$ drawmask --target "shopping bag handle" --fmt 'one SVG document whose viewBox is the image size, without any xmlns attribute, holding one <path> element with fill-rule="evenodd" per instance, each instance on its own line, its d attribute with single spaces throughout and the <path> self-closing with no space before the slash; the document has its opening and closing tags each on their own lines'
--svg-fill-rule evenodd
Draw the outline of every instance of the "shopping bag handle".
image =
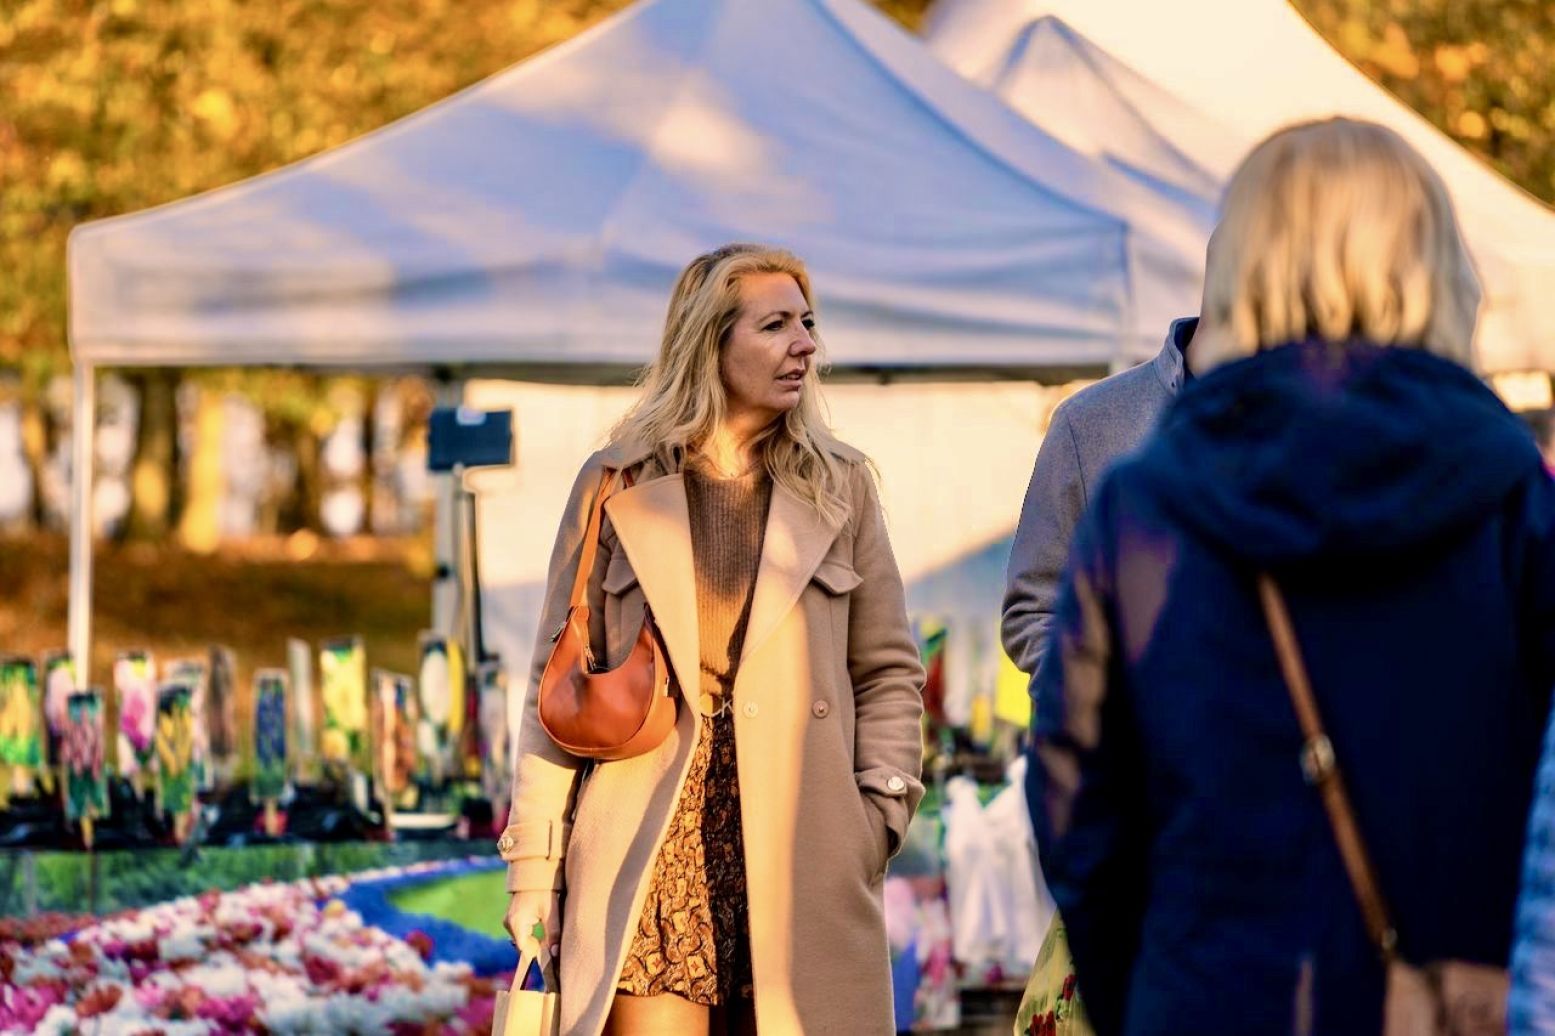
<svg viewBox="0 0 1555 1036">
<path fill-rule="evenodd" d="M 542 944 L 538 953 L 520 950 L 518 970 L 515 972 L 514 991 L 522 990 L 531 967 L 538 961 L 545 991 L 553 994 L 559 992 L 556 958 L 548 946 Z"/>
</svg>

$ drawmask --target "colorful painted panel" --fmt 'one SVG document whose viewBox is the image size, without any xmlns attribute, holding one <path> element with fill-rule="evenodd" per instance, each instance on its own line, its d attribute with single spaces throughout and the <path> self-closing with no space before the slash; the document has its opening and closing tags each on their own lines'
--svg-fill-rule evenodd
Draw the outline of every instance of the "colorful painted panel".
<svg viewBox="0 0 1555 1036">
<path fill-rule="evenodd" d="M 418 678 L 420 717 L 417 732 L 417 744 L 421 754 L 424 780 L 436 787 L 457 776 L 458 737 L 462 729 L 465 704 L 463 660 L 457 643 L 444 636 L 427 631 L 420 634 L 420 664 Z"/>
<path fill-rule="evenodd" d="M 416 769 L 416 703 L 411 677 L 374 669 L 374 761 L 373 774 L 381 799 L 394 806 L 413 804 L 415 789 L 412 782 Z"/>
<path fill-rule="evenodd" d="M 188 689 L 192 739 L 191 746 L 192 772 L 196 790 L 204 790 L 210 788 L 210 733 L 208 723 L 208 670 L 205 660 L 200 658 L 187 658 L 172 661 L 165 666 L 164 683 L 180 683 Z"/>
<path fill-rule="evenodd" d="M 165 682 L 159 691 L 156 743 L 157 767 L 157 804 L 163 812 L 176 816 L 187 814 L 193 810 L 199 780 L 195 750 L 195 722 L 193 712 L 193 690 L 186 682 Z"/>
<path fill-rule="evenodd" d="M 47 754 L 49 759 L 57 763 L 60 758 L 61 743 L 68 716 L 68 699 L 77 690 L 75 665 L 69 652 L 50 652 L 44 656 L 43 675 L 44 710 L 47 734 Z"/>
<path fill-rule="evenodd" d="M 30 659 L 12 658 L 0 661 L 0 763 L 37 769 L 44 764 L 43 707 L 36 667 Z"/>
<path fill-rule="evenodd" d="M 118 705 L 117 768 L 120 775 L 140 781 L 153 763 L 156 713 L 156 668 L 152 657 L 147 651 L 128 651 L 120 654 L 116 660 L 113 671 L 114 694 Z"/>
<path fill-rule="evenodd" d="M 359 766 L 367 752 L 368 716 L 367 670 L 364 644 L 358 636 L 325 641 L 320 653 L 320 673 L 323 719 L 320 747 L 321 756 L 326 765 L 337 767 Z"/>
<path fill-rule="evenodd" d="M 254 769 L 253 795 L 260 800 L 278 800 L 285 792 L 288 781 L 287 754 L 287 710 L 288 672 L 280 669 L 264 669 L 255 672 Z"/>
<path fill-rule="evenodd" d="M 108 812 L 108 804 L 104 745 L 105 741 L 103 698 L 101 689 L 92 688 L 69 695 L 67 699 L 61 758 L 64 771 L 66 816 L 70 822 L 105 817 Z"/>
<path fill-rule="evenodd" d="M 0 774 L 0 806 L 7 805 L 12 794 L 30 795 L 40 777 L 45 787 L 53 786 L 48 777 L 42 690 L 38 680 L 37 668 L 30 658 L 11 658 L 0 661 L 0 766 L 6 771 Z"/>
</svg>

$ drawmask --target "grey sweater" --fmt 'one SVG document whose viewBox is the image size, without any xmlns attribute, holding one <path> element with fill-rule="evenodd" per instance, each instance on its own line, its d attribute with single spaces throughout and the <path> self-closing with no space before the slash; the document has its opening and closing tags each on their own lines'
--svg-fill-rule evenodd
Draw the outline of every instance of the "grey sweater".
<svg viewBox="0 0 1555 1036">
<path fill-rule="evenodd" d="M 1034 681 L 1045 652 L 1052 617 L 1074 530 L 1102 476 L 1116 459 L 1141 445 L 1185 378 L 1183 352 L 1198 322 L 1192 318 L 1173 321 L 1162 349 L 1153 361 L 1107 378 L 1067 399 L 1055 412 L 1040 447 L 1012 546 L 1002 613 L 1001 638 L 1008 656 Z"/>
</svg>

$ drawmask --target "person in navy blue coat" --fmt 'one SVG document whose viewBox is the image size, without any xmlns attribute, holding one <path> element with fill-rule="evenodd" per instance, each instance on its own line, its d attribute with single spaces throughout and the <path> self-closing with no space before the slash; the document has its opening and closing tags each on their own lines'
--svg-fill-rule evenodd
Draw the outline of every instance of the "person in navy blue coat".
<svg viewBox="0 0 1555 1036">
<path fill-rule="evenodd" d="M 1081 993 L 1098 1034 L 1375 1035 L 1382 1029 L 1383 974 L 1317 792 L 1305 783 L 1298 759 L 1303 739 L 1260 606 L 1256 579 L 1266 571 L 1283 588 L 1325 723 L 1408 962 L 1463 960 L 1506 967 L 1531 787 L 1555 678 L 1555 487 L 1528 432 L 1469 369 L 1479 291 L 1444 187 L 1429 166 L 1393 132 L 1374 125 L 1339 119 L 1284 129 L 1256 148 L 1231 180 L 1208 259 L 1202 320 L 1190 360 L 1196 372 L 1149 441 L 1104 479 L 1078 529 L 1057 608 L 1052 659 L 1037 680 L 1034 727 L 1037 838 L 1043 869 L 1067 927 Z"/>
</svg>

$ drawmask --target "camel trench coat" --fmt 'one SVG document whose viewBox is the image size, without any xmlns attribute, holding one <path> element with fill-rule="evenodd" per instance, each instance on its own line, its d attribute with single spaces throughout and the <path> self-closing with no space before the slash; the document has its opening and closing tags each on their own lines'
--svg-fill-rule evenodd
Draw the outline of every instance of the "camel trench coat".
<svg viewBox="0 0 1555 1036">
<path fill-rule="evenodd" d="M 921 691 L 924 677 L 872 476 L 859 453 L 841 447 L 852 511 L 843 524 L 830 524 L 799 498 L 775 485 L 734 698 L 757 1025 L 763 1036 L 886 1036 L 894 1031 L 888 952 L 882 906 L 882 878 L 922 794 Z M 688 507 L 682 477 L 665 473 L 647 446 L 616 444 L 590 458 L 578 476 L 555 545 L 520 733 L 510 821 L 501 844 L 511 890 L 564 891 L 560 984 L 562 1031 L 573 1036 L 599 1036 L 643 906 L 657 853 L 677 804 L 701 727 L 694 704 L 700 655 Z M 607 498 L 601 541 L 589 592 L 596 648 L 604 643 L 609 666 L 622 661 L 638 633 L 646 604 L 653 613 L 682 692 L 675 728 L 659 748 L 638 758 L 588 765 L 551 743 L 536 718 L 538 684 L 554 631 L 563 624 L 590 512 L 605 469 L 637 469 L 636 484 Z"/>
</svg>

